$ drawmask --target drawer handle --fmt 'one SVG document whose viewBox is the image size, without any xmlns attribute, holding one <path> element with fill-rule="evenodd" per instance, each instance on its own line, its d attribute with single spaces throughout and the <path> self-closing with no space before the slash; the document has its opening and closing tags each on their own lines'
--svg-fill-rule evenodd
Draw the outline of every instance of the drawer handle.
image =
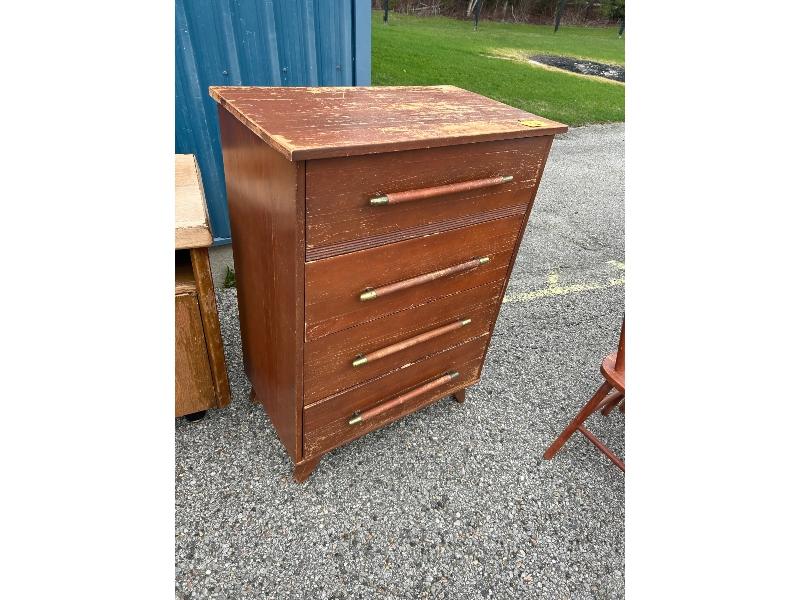
<svg viewBox="0 0 800 600">
<path fill-rule="evenodd" d="M 355 413 L 348 421 L 349 425 L 355 425 L 373 418 L 403 403 L 451 381 L 459 377 L 459 373 L 456 371 L 447 373 L 438 378 L 408 392 L 385 402 L 377 406 L 360 413 Z"/>
<path fill-rule="evenodd" d="M 356 359 L 352 361 L 352 366 L 357 367 L 424 342 L 439 336 L 461 328 L 471 323 L 471 319 L 463 319 L 418 335 L 363 355 L 359 355 Z"/>
<path fill-rule="evenodd" d="M 410 201 L 425 199 L 433 197 L 478 189 L 495 186 L 513 181 L 513 176 L 499 176 L 490 178 L 480 179 L 445 185 L 417 189 L 400 192 L 389 193 L 369 200 L 370 205 L 375 206 L 400 203 Z"/>
<path fill-rule="evenodd" d="M 444 277 L 472 269 L 489 262 L 490 258 L 487 256 L 475 259 L 464 263 L 439 270 L 377 288 L 369 288 L 360 294 L 359 299 L 362 301 L 366 301 L 395 292 L 399 291 Z"/>
</svg>

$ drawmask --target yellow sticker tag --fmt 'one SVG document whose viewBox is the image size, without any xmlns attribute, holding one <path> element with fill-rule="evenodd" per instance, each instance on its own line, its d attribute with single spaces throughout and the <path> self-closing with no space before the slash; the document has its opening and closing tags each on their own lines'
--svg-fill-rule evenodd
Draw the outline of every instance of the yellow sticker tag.
<svg viewBox="0 0 800 600">
<path fill-rule="evenodd" d="M 519 120 L 520 123 L 526 126 L 535 128 L 542 127 L 546 127 L 547 123 L 537 120 Z"/>
</svg>

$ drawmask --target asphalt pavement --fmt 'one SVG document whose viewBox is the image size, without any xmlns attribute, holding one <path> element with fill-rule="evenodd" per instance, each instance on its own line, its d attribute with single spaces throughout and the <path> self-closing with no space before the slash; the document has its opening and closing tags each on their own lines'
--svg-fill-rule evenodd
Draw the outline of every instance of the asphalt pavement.
<svg viewBox="0 0 800 600">
<path fill-rule="evenodd" d="M 233 396 L 232 404 L 193 423 L 176 419 L 176 598 L 409 598 L 624 598 L 624 475 L 582 436 L 574 436 L 551 462 L 542 460 L 543 451 L 600 384 L 599 362 L 615 348 L 624 310 L 624 124 L 578 127 L 555 140 L 485 363 L 481 383 L 469 389 L 463 406 L 447 399 L 328 454 L 304 485 L 293 482 L 291 463 L 260 406 L 248 403 L 249 384 L 243 372 L 235 289 L 218 290 L 218 305 Z M 615 410 L 610 417 L 591 416 L 588 427 L 624 459 L 624 416 Z"/>
</svg>

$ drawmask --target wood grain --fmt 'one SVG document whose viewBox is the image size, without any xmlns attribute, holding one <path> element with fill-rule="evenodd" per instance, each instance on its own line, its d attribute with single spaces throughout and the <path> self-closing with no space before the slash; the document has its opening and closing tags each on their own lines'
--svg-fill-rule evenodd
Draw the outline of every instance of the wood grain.
<svg viewBox="0 0 800 600">
<path fill-rule="evenodd" d="M 226 182 L 231 221 L 234 262 L 237 278 L 237 291 L 246 372 L 280 439 L 295 462 L 302 458 L 302 427 L 301 417 L 303 390 L 302 380 L 304 303 L 303 275 L 304 257 L 304 164 L 290 163 L 265 144 L 221 107 L 219 113 Z"/>
<path fill-rule="evenodd" d="M 191 257 L 188 251 L 184 250 L 180 250 L 175 253 L 175 294 L 196 293 L 197 288 L 192 268 Z"/>
<path fill-rule="evenodd" d="M 566 131 L 566 127 L 451 86 L 379 88 L 210 88 L 211 95 L 218 101 L 232 229 L 246 373 L 293 460 L 297 481 L 307 478 L 324 453 L 450 394 L 463 403 L 465 387 L 478 382 L 491 332 L 541 177 L 554 133 Z M 370 198 L 386 196 L 413 201 L 372 206 Z M 476 181 L 511 176 L 488 188 L 474 185 Z M 465 270 L 457 266 L 487 256 L 490 261 Z M 545 122 L 543 127 L 528 128 L 519 121 L 534 118 Z M 440 388 L 444 375 L 454 370 L 461 375 Z M 369 411 L 367 423 L 352 418 L 355 412 Z M 382 293 L 364 295 L 368 288 L 378 288 Z M 444 270 L 442 278 L 429 275 Z"/>
<path fill-rule="evenodd" d="M 521 217 L 511 217 L 478 225 L 401 242 L 313 262 L 306 265 L 306 340 L 312 340 L 342 329 L 421 304 L 451 294 L 505 278 L 513 250 L 520 232 Z M 365 289 L 378 287 L 462 263 L 483 256 L 490 256 L 490 262 L 477 268 L 394 293 L 368 302 L 360 301 L 359 296 Z"/>
<path fill-rule="evenodd" d="M 210 246 L 213 242 L 208 220 L 207 209 L 199 170 L 194 155 L 188 154 L 175 154 L 175 248 L 179 249 Z"/>
<path fill-rule="evenodd" d="M 306 261 L 311 262 L 330 257 L 415 238 L 449 231 L 507 217 L 525 215 L 529 207 L 529 203 L 514 205 L 463 216 L 458 216 L 442 221 L 416 226 L 379 235 L 369 235 L 356 239 L 316 248 L 306 248 Z"/>
<path fill-rule="evenodd" d="M 312 456 L 329 450 L 410 413 L 439 399 L 450 395 L 476 382 L 479 378 L 484 356 L 488 342 L 488 335 L 477 339 L 415 363 L 377 379 L 306 407 L 304 411 L 304 451 L 306 456 Z M 426 393 L 369 421 L 356 425 L 349 425 L 348 421 L 355 413 L 375 406 L 388 399 L 400 395 L 449 371 L 458 371 L 460 376 L 449 384 Z"/>
<path fill-rule="evenodd" d="M 306 343 L 305 352 L 305 404 L 310 404 L 332 394 L 380 376 L 443 350 L 488 333 L 499 301 L 500 284 L 490 283 L 407 310 L 397 313 Z M 473 319 L 469 325 L 380 359 L 368 362 L 358 367 L 353 367 L 352 362 L 357 355 L 370 353 L 463 318 Z"/>
<path fill-rule="evenodd" d="M 209 88 L 210 95 L 267 144 L 291 161 L 444 146 L 504 139 L 550 136 L 567 131 L 566 126 L 453 86 L 424 86 L 313 88 L 291 87 L 214 87 Z M 536 120 L 546 123 L 545 127 L 533 128 L 521 124 L 522 120 Z"/>
<path fill-rule="evenodd" d="M 176 328 L 175 347 L 175 416 L 179 417 L 211 408 L 216 405 L 216 401 L 210 368 L 205 348 L 205 340 L 198 302 L 196 294 L 176 294 L 175 299 L 175 324 Z"/>
<path fill-rule="evenodd" d="M 215 293 L 207 248 L 192 248 L 190 252 L 193 274 L 197 288 L 197 294 L 204 334 L 206 347 L 217 399 L 217 407 L 222 408 L 230 403 L 231 397 L 216 303 Z"/>
<path fill-rule="evenodd" d="M 364 238 L 385 236 L 393 233 L 516 206 L 527 207 L 543 171 L 550 138 L 533 138 L 446 147 L 359 157 L 309 161 L 307 168 L 307 246 L 309 250 Z M 395 205 L 372 206 L 368 201 L 379 196 L 505 175 L 514 176 L 513 181 L 490 188 L 463 191 Z"/>
</svg>

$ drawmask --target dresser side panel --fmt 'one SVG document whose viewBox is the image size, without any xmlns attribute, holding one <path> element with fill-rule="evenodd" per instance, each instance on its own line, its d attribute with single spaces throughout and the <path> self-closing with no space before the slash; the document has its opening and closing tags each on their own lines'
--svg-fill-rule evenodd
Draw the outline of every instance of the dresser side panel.
<svg viewBox="0 0 800 600">
<path fill-rule="evenodd" d="M 230 216 L 240 322 L 245 368 L 257 397 L 268 413 L 278 435 L 291 457 L 297 462 L 302 458 L 302 434 L 304 286 L 305 212 L 305 163 L 290 162 L 266 144 L 225 110 L 220 107 L 219 114 L 226 184 Z"/>
</svg>

